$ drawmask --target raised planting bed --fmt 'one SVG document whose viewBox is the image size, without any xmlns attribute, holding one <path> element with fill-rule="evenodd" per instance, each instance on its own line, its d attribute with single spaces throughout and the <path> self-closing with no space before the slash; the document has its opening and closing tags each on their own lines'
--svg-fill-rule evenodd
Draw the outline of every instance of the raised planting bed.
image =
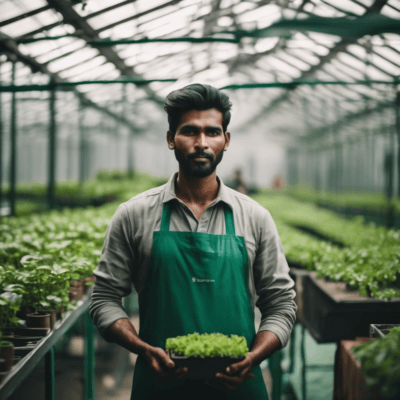
<svg viewBox="0 0 400 400">
<path fill-rule="evenodd" d="M 290 277 L 294 280 L 295 284 L 295 289 L 296 293 L 295 302 L 297 306 L 297 318 L 300 322 L 304 322 L 304 313 L 303 296 L 304 286 L 303 281 L 304 277 L 309 275 L 308 271 L 300 268 L 299 269 L 300 265 L 289 263 L 290 269 L 289 273 Z"/>
<path fill-rule="evenodd" d="M 369 389 L 367 387 L 361 363 L 354 354 L 352 350 L 355 347 L 374 339 L 366 337 L 367 338 L 356 338 L 356 340 L 347 340 L 341 341 L 338 349 L 338 353 L 335 362 L 334 396 L 334 400 L 378 400 L 379 398 L 377 392 Z"/>
<path fill-rule="evenodd" d="M 229 365 L 242 361 L 247 354 L 248 350 L 246 338 L 235 335 L 229 337 L 220 333 L 202 334 L 195 333 L 184 336 L 166 339 L 166 349 L 177 367 L 188 367 L 188 372 L 184 379 L 211 379 L 219 372 L 224 372 Z"/>
<path fill-rule="evenodd" d="M 400 321 L 400 298 L 394 298 L 391 300 L 380 300 L 360 295 L 358 291 L 348 289 L 345 283 L 341 282 L 328 282 L 323 279 L 318 279 L 315 272 L 309 272 L 309 274 L 304 276 L 302 280 L 303 286 L 302 296 L 303 306 L 303 323 L 317 342 L 321 343 L 336 342 L 347 339 L 352 341 L 357 337 L 369 337 L 369 326 L 372 322 L 382 324 L 391 324 Z"/>
<path fill-rule="evenodd" d="M 368 390 L 372 392 L 378 392 L 377 399 L 400 400 L 400 373 L 399 369 L 400 361 L 400 327 L 393 327 L 386 336 L 375 339 L 352 348 L 352 352 L 359 361 L 362 367 L 362 370 Z"/>
</svg>

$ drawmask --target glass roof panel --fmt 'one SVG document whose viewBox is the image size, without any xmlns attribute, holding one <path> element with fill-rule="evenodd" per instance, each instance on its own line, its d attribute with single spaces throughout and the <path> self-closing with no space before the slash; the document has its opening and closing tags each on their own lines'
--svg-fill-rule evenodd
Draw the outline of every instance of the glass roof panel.
<svg viewBox="0 0 400 400">
<path fill-rule="evenodd" d="M 93 28 L 97 30 L 104 26 L 108 25 L 123 19 L 133 16 L 137 13 L 135 3 L 129 4 L 119 7 L 115 9 L 101 14 L 93 18 L 88 19 L 88 21 Z"/>
<path fill-rule="evenodd" d="M 154 43 L 112 46 L 101 49 L 107 57 L 81 39 L 71 37 L 18 45 L 19 52 L 32 58 L 39 66 L 47 67 L 61 78 L 72 81 L 80 80 L 113 79 L 120 77 L 122 70 L 126 74 L 151 79 L 179 78 L 176 83 L 153 82 L 144 89 L 129 85 L 130 101 L 134 102 L 148 97 L 151 92 L 162 98 L 171 90 L 193 82 L 204 82 L 220 87 L 225 85 L 258 82 L 290 81 L 294 79 L 351 80 L 375 79 L 389 80 L 400 75 L 400 36 L 386 33 L 370 38 L 361 38 L 346 47 L 341 37 L 306 31 L 299 32 L 293 29 L 290 36 L 257 39 L 244 37 L 240 43 Z M 186 36 L 198 37 L 229 31 L 264 28 L 284 17 L 294 19 L 315 15 L 330 18 L 348 15 L 354 18 L 365 13 L 376 0 L 302 0 L 284 1 L 196 0 L 173 1 L 169 0 L 89 0 L 84 11 L 79 3 L 72 7 L 94 30 L 99 29 L 100 38 L 160 38 Z M 383 101 L 385 88 L 373 86 L 320 86 L 313 88 L 299 86 L 289 92 L 283 88 L 228 91 L 243 110 L 238 120 L 243 125 L 249 117 L 270 122 L 271 126 L 279 127 L 279 120 L 289 117 L 290 107 L 284 102 L 289 101 L 296 105 L 291 112 L 301 115 L 301 98 L 314 94 L 309 103 L 317 106 L 324 97 L 357 100 L 348 107 L 342 105 L 342 112 L 351 112 L 363 106 L 365 97 Z M 2 27 L 0 31 L 14 38 L 63 21 L 64 16 L 52 10 L 46 10 Z M 78 87 L 79 91 L 100 104 L 113 108 L 113 99 L 121 99 L 121 85 L 88 85 Z M 46 0 L 3 0 L 0 4 L 0 15 L 3 20 L 15 17 L 48 5 Z M 56 36 L 71 33 L 85 38 L 84 25 L 76 33 L 74 27 L 66 23 L 46 29 L 36 36 Z M 48 82 L 46 74 L 32 74 L 29 68 L 18 63 L 17 74 L 19 83 Z M 389 0 L 381 14 L 400 19 L 400 1 Z M 1 71 L 2 82 L 9 82 L 11 78 L 10 62 L 6 62 Z M 311 117 L 315 126 L 320 126 L 323 122 L 316 110 Z M 275 99 L 277 103 L 273 113 L 264 112 Z M 372 43 L 371 54 L 367 56 L 364 46 Z M 286 131 L 290 132 L 290 126 L 285 126 Z M 219 33 L 225 37 L 234 36 Z M 297 12 L 301 5 L 303 11 Z"/>
<path fill-rule="evenodd" d="M 391 7 L 387 5 L 385 5 L 382 9 L 381 14 L 391 18 L 398 19 L 400 19 L 400 12 Z M 400 8 L 400 6 L 397 2 L 397 8 Z"/>
<path fill-rule="evenodd" d="M 107 9 L 109 7 L 116 5 L 120 3 L 124 3 L 126 1 L 118 0 L 97 0 L 93 1 L 89 0 L 90 1 L 87 1 L 86 5 L 83 9 L 81 2 L 73 6 L 74 10 L 79 14 L 84 17 L 87 17 L 96 12 L 100 12 L 103 10 Z"/>
<path fill-rule="evenodd" d="M 85 61 L 87 61 L 99 54 L 97 49 L 89 48 L 84 48 L 76 51 L 69 55 L 51 62 L 48 65 L 49 70 L 53 72 L 62 71 L 60 70 L 65 70 Z"/>
</svg>

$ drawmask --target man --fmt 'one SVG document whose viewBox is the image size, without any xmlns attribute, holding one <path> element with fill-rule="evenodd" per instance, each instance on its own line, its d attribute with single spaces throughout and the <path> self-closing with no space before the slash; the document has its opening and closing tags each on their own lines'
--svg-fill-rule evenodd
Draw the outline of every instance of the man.
<svg viewBox="0 0 400 400">
<path fill-rule="evenodd" d="M 210 86 L 195 84 L 170 93 L 165 100 L 165 109 L 168 115 L 167 143 L 179 163 L 179 172 L 174 174 L 166 184 L 143 193 L 120 205 L 107 229 L 101 260 L 95 272 L 96 279 L 90 309 L 92 319 L 105 339 L 116 343 L 137 354 L 131 399 L 158 399 L 166 397 L 177 399 L 268 399 L 260 367 L 262 361 L 287 344 L 295 319 L 294 284 L 288 274 L 289 270 L 275 225 L 268 211 L 250 198 L 226 187 L 216 174 L 216 168 L 229 146 L 231 134 L 226 130 L 230 120 L 231 104 L 227 95 Z M 231 366 L 225 371 L 207 382 L 184 379 L 188 369 L 177 368 L 164 350 L 166 338 L 189 334 L 194 332 L 205 333 L 219 332 L 228 335 L 235 334 L 246 337 L 250 351 L 244 360 Z M 138 335 L 121 306 L 121 298 L 129 295 L 132 281 L 139 296 L 140 331 Z M 257 335 L 254 326 L 254 305 L 260 308 L 262 319 Z"/>
</svg>

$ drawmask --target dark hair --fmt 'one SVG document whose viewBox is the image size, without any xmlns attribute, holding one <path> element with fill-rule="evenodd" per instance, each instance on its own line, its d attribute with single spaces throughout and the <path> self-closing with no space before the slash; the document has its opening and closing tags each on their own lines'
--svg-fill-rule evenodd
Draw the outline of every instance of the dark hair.
<svg viewBox="0 0 400 400">
<path fill-rule="evenodd" d="M 223 116 L 223 131 L 226 132 L 231 116 L 230 111 L 232 104 L 226 94 L 209 85 L 197 84 L 192 84 L 169 93 L 164 102 L 164 110 L 168 113 L 169 130 L 175 135 L 182 114 L 191 110 L 205 110 L 214 108 L 221 112 Z"/>
</svg>

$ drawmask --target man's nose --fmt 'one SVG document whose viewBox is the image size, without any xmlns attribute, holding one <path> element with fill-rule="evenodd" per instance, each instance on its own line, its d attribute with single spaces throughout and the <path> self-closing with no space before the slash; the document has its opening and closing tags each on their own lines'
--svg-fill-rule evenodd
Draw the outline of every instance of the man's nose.
<svg viewBox="0 0 400 400">
<path fill-rule="evenodd" d="M 195 147 L 200 149 L 204 149 L 208 148 L 207 140 L 206 136 L 204 132 L 202 132 L 197 135 L 197 139 L 195 145 Z"/>
</svg>

